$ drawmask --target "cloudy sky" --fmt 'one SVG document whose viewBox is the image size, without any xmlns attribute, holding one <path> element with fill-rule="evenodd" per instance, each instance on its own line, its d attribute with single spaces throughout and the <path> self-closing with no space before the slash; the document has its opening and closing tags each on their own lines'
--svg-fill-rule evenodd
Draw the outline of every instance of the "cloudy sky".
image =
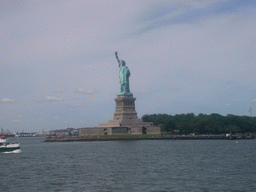
<svg viewBox="0 0 256 192">
<path fill-rule="evenodd" d="M 256 112 L 256 96 L 255 92 L 256 72 L 256 1 L 250 0 L 126 0 L 23 0 L 16 1 L 0 0 L 0 80 L 1 84 L 0 99 L 0 126 L 4 129 L 21 132 L 23 129 L 27 132 L 56 129 L 71 127 L 77 128 L 89 126 L 96 126 L 100 123 L 104 123 L 113 118 L 115 107 L 114 99 L 119 91 L 118 66 L 114 53 L 118 49 L 119 58 L 125 61 L 131 72 L 130 83 L 130 89 L 136 99 L 136 109 L 139 117 L 145 114 L 159 113 L 176 114 L 186 113 L 205 114 L 217 113 L 222 114 L 249 115 L 248 110 L 252 107 L 254 116 Z"/>
</svg>

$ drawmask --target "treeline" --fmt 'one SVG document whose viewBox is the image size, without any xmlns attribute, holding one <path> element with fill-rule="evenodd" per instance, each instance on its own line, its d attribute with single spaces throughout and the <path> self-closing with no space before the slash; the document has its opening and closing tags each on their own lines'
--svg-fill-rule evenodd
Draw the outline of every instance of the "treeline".
<svg viewBox="0 0 256 192">
<path fill-rule="evenodd" d="M 153 114 L 149 115 L 147 114 L 142 116 L 143 122 L 152 122 L 156 125 L 161 125 L 161 129 L 164 131 L 173 133 L 184 134 L 194 133 L 199 134 L 214 134 L 233 133 L 237 133 L 256 132 L 256 117 L 242 116 L 231 115 L 223 116 L 219 114 L 215 114 L 208 115 L 204 114 L 200 114 L 197 116 L 192 113 L 188 113 L 186 114 L 178 114 L 173 116 L 166 114 Z"/>
</svg>

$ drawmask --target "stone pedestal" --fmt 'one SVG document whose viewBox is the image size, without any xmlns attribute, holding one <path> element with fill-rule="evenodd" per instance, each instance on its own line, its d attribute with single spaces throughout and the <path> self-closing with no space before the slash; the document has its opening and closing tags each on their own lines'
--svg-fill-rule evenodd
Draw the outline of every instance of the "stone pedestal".
<svg viewBox="0 0 256 192">
<path fill-rule="evenodd" d="M 121 121 L 126 120 L 133 120 L 138 119 L 136 110 L 135 109 L 135 100 L 137 99 L 132 96 L 134 95 L 118 95 L 116 99 L 115 98 L 116 103 L 116 107 L 113 120 Z"/>
<path fill-rule="evenodd" d="M 148 126 L 152 126 L 152 123 L 148 122 L 144 122 L 140 119 L 138 119 L 136 110 L 135 109 L 135 100 L 137 99 L 132 96 L 134 95 L 118 95 L 116 99 L 115 98 L 116 106 L 116 107 L 114 115 L 113 120 L 109 120 L 108 123 L 105 123 L 99 124 L 99 127 L 137 127 Z"/>
</svg>

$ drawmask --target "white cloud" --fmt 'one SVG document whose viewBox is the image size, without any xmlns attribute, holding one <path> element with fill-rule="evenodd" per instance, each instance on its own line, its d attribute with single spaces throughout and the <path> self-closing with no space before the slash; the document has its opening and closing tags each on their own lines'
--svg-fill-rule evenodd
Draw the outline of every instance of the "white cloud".
<svg viewBox="0 0 256 192">
<path fill-rule="evenodd" d="M 22 121 L 16 119 L 11 122 L 13 122 L 17 123 Z"/>
<path fill-rule="evenodd" d="M 62 101 L 64 99 L 55 97 L 49 96 L 47 98 L 46 96 L 46 101 Z"/>
<path fill-rule="evenodd" d="M 11 103 L 15 102 L 15 101 L 8 98 L 3 98 L 1 101 L 1 102 L 6 103 Z"/>
<path fill-rule="evenodd" d="M 64 90 L 62 89 L 56 89 L 55 92 L 62 93 L 63 93 Z"/>
<path fill-rule="evenodd" d="M 75 103 L 71 104 L 65 105 L 70 108 L 73 107 L 78 107 L 83 106 L 79 103 Z"/>
<path fill-rule="evenodd" d="M 256 99 L 252 99 L 254 100 L 251 100 L 251 102 L 256 102 Z"/>
<path fill-rule="evenodd" d="M 80 94 L 85 94 L 89 95 L 94 93 L 94 92 L 90 90 L 86 90 L 81 88 L 77 89 L 73 92 Z"/>
</svg>

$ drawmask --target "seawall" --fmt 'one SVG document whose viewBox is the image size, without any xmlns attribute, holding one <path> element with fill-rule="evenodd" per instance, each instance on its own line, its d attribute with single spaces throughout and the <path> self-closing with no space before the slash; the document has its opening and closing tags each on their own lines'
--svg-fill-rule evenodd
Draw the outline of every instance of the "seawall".
<svg viewBox="0 0 256 192">
<path fill-rule="evenodd" d="M 201 135 L 189 136 L 185 135 L 185 136 L 180 135 L 174 136 L 154 136 L 146 135 L 148 136 L 144 136 L 124 137 L 46 137 L 45 142 L 66 142 L 85 141 L 112 141 L 131 140 L 203 140 L 220 139 L 224 140 L 237 139 L 253 139 L 253 137 L 245 137 L 231 136 L 227 137 L 224 135 Z"/>
</svg>

